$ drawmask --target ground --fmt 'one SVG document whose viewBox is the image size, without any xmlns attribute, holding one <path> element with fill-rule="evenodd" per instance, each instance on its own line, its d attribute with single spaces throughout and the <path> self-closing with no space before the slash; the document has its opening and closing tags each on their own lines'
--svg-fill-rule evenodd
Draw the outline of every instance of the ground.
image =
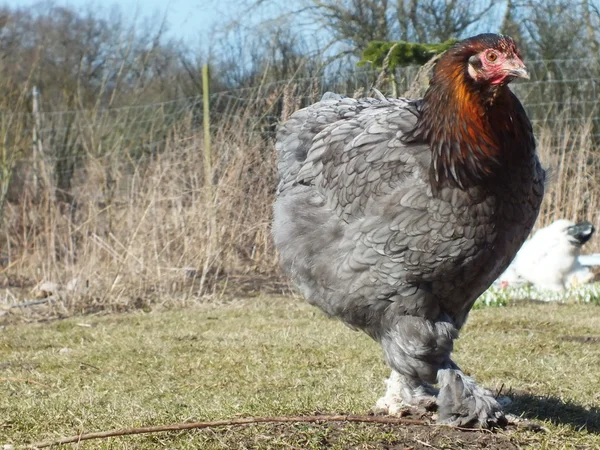
<svg viewBox="0 0 600 450">
<path fill-rule="evenodd" d="M 369 338 L 323 316 L 319 311 L 296 298 L 261 297 L 203 305 L 186 310 L 137 312 L 118 315 L 86 316 L 35 324 L 9 324 L 0 329 L 0 444 L 18 445 L 96 431 L 184 422 L 258 416 L 326 414 L 365 414 L 383 392 L 387 370 L 382 361 L 380 349 Z M 455 360 L 485 386 L 507 393 L 514 400 L 509 411 L 532 419 L 546 430 L 527 426 L 496 432 L 470 432 L 424 425 L 324 424 L 279 424 L 171 432 L 86 441 L 80 448 L 322 449 L 433 449 L 600 448 L 600 385 L 597 378 L 600 365 L 600 310 L 597 305 L 521 304 L 505 307 L 487 307 L 473 312 L 456 345 Z"/>
</svg>

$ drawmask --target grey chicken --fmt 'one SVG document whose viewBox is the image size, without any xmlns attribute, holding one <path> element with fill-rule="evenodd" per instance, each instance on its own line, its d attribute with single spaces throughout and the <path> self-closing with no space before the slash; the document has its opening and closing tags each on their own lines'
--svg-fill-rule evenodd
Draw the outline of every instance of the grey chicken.
<svg viewBox="0 0 600 450">
<path fill-rule="evenodd" d="M 523 108 L 506 84 L 518 77 L 529 78 L 512 38 L 486 33 L 457 43 L 437 62 L 430 85 L 423 99 L 362 98 L 357 100 L 329 93 L 319 102 L 296 112 L 277 129 L 280 180 L 274 210 L 273 234 L 283 267 L 309 302 L 353 328 L 362 330 L 382 345 L 385 360 L 392 369 L 385 395 L 375 404 L 378 411 L 392 415 L 404 407 L 438 408 L 438 421 L 451 425 L 491 427 L 506 421 L 501 407 L 492 395 L 463 373 L 451 358 L 452 346 L 475 300 L 505 270 L 532 229 L 542 201 L 545 174 L 537 158 L 531 125 Z"/>
</svg>

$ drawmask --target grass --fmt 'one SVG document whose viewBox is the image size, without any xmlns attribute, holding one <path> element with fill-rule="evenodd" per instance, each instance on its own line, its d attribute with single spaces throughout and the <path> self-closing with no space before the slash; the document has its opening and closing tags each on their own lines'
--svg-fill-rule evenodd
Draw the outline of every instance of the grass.
<svg viewBox="0 0 600 450">
<path fill-rule="evenodd" d="M 323 317 L 321 313 L 298 299 L 265 297 L 181 310 L 105 316 L 86 316 L 42 324 L 6 325 L 0 333 L 0 443 L 17 445 L 93 431 L 191 421 L 210 420 L 240 417 L 326 413 L 365 413 L 383 391 L 383 380 L 387 374 L 378 346 L 364 335 Z M 495 434 L 454 432 L 428 427 L 357 425 L 264 425 L 241 428 L 166 433 L 99 440 L 81 444 L 82 448 L 366 448 L 481 448 L 482 442 L 489 448 L 600 448 L 600 388 L 597 381 L 600 358 L 598 335 L 600 316 L 597 305 L 522 304 L 503 308 L 485 308 L 474 311 L 456 346 L 455 358 L 460 365 L 487 387 L 512 390 L 512 412 L 541 420 L 548 429 L 545 433 L 515 430 Z"/>
<path fill-rule="evenodd" d="M 554 291 L 542 289 L 538 289 L 534 286 L 530 284 L 504 287 L 504 288 L 493 285 L 484 292 L 477 300 L 474 307 L 479 308 L 487 306 L 505 306 L 514 300 L 520 300 L 525 299 L 538 301 L 559 302 L 566 303 L 570 302 L 583 303 L 588 303 L 600 305 L 600 282 L 594 282 L 571 287 L 563 291 Z"/>
</svg>

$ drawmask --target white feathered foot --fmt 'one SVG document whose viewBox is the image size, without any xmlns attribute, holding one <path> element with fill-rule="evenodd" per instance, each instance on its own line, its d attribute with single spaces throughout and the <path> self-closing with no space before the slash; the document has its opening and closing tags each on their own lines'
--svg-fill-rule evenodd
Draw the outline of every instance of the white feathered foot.
<svg viewBox="0 0 600 450">
<path fill-rule="evenodd" d="M 430 385 L 410 378 L 400 374 L 393 369 L 390 376 L 386 381 L 387 390 L 384 396 L 378 399 L 375 405 L 371 410 L 373 414 L 380 415 L 388 415 L 401 416 L 407 410 L 415 413 L 422 414 L 426 412 L 435 410 L 437 406 L 436 400 L 437 390 Z"/>
</svg>

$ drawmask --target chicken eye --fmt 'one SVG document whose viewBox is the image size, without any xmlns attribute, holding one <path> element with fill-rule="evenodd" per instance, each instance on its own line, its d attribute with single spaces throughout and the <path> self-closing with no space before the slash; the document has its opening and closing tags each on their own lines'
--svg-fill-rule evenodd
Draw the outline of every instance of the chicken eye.
<svg viewBox="0 0 600 450">
<path fill-rule="evenodd" d="M 498 58 L 498 54 L 495 52 L 488 52 L 486 55 L 487 60 L 491 62 L 495 62 Z"/>
</svg>

